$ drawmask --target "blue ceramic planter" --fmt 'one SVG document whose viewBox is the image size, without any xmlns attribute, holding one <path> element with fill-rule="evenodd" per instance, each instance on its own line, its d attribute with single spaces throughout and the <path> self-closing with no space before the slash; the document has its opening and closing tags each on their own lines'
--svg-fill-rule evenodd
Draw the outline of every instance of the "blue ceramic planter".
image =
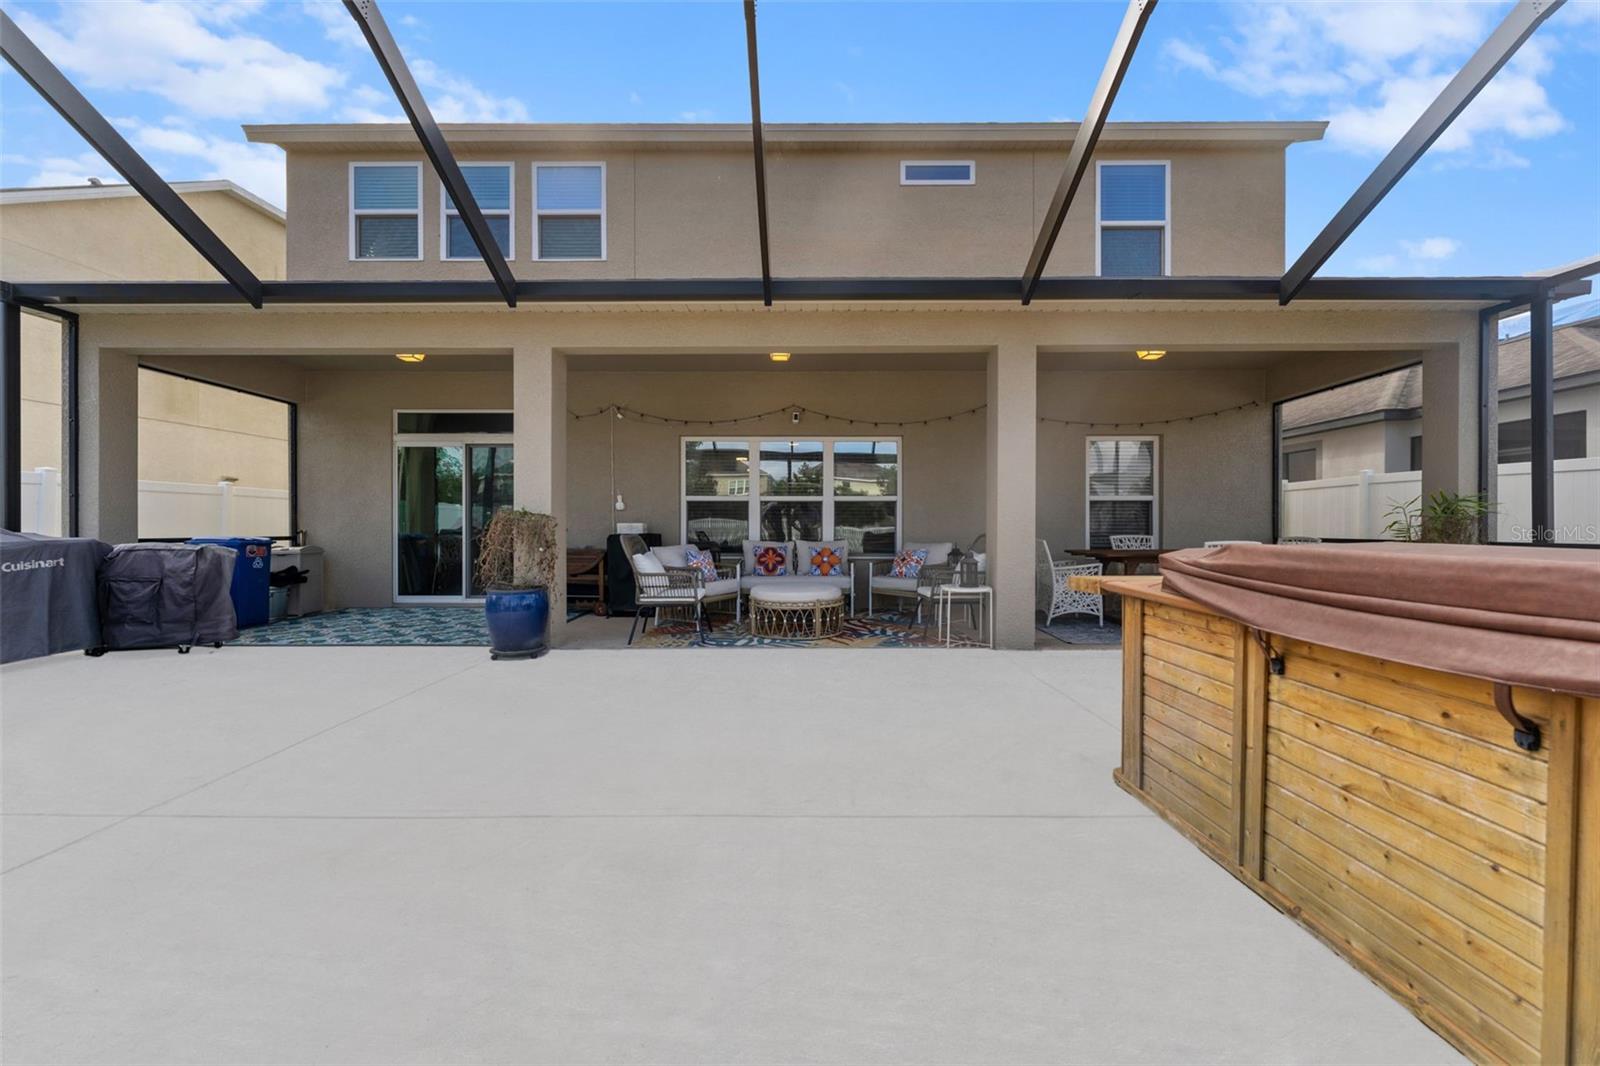
<svg viewBox="0 0 1600 1066">
<path fill-rule="evenodd" d="M 550 620 L 550 597 L 545 588 L 523 589 L 491 586 L 486 595 L 485 610 L 491 645 L 491 659 L 541 658 L 548 650 L 548 635 Z"/>
</svg>

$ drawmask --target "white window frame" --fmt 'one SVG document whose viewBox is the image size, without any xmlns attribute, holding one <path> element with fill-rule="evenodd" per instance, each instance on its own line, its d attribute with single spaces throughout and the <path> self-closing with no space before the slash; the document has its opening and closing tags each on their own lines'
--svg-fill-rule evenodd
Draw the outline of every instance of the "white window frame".
<svg viewBox="0 0 1600 1066">
<path fill-rule="evenodd" d="M 1092 545 L 1092 522 L 1091 518 L 1092 502 L 1111 500 L 1151 502 L 1151 534 L 1154 538 L 1155 547 L 1159 549 L 1162 543 L 1161 522 L 1161 437 L 1156 435 L 1104 434 L 1086 437 L 1084 459 L 1085 484 L 1084 543 L 1086 547 Z M 1098 441 L 1148 441 L 1152 443 L 1152 493 L 1148 495 L 1129 495 L 1101 496 L 1094 495 L 1091 475 L 1093 446 Z"/>
<path fill-rule="evenodd" d="M 416 262 L 424 259 L 424 248 L 422 219 L 423 197 L 422 163 L 391 160 L 351 161 L 347 168 L 347 201 L 349 220 L 349 238 L 348 253 L 350 262 Z M 412 167 L 416 176 L 416 208 L 411 210 L 393 209 L 356 209 L 355 202 L 354 173 L 357 167 Z M 358 218 L 363 216 L 415 217 L 417 233 L 417 255 L 410 257 L 362 257 L 357 254 Z"/>
<path fill-rule="evenodd" d="M 900 185 L 905 186 L 968 186 L 976 184 L 976 162 L 970 160 L 901 160 L 900 165 Z M 908 166 L 965 166 L 969 168 L 969 176 L 966 180 L 934 179 L 912 179 L 907 176 Z"/>
<path fill-rule="evenodd" d="M 515 260 L 515 165 L 509 162 L 481 161 L 461 161 L 460 167 L 501 167 L 507 170 L 509 183 L 508 208 L 491 210 L 480 207 L 480 211 L 486 217 L 505 217 L 508 221 L 508 245 L 504 257 L 509 261 Z M 481 261 L 481 255 L 475 250 L 471 255 L 449 256 L 448 233 L 448 222 L 450 218 L 459 217 L 459 211 L 448 206 L 449 200 L 448 190 L 440 183 L 440 208 L 439 249 L 441 261 L 454 262 Z"/>
<path fill-rule="evenodd" d="M 1101 247 L 1101 232 L 1107 228 L 1129 228 L 1146 229 L 1159 226 L 1162 230 L 1162 276 L 1171 276 L 1172 200 L 1172 168 L 1170 160 L 1162 159 L 1142 160 L 1130 159 L 1096 160 L 1095 231 L 1095 276 L 1102 276 Z M 1164 208 L 1165 220 L 1131 220 L 1103 221 L 1101 217 L 1102 170 L 1108 167 L 1158 165 L 1164 167 Z"/>
<path fill-rule="evenodd" d="M 533 221 L 532 244 L 532 261 L 561 263 L 580 262 L 605 262 L 608 257 L 608 225 L 607 214 L 608 184 L 607 163 L 600 161 L 545 160 L 532 162 L 530 171 Z M 599 213 L 601 229 L 600 256 L 591 258 L 543 258 L 540 254 L 539 225 L 544 217 L 574 216 L 579 217 L 594 215 L 596 211 L 589 209 L 565 209 L 543 210 L 538 206 L 538 172 L 541 167 L 599 167 L 601 180 Z"/>
<path fill-rule="evenodd" d="M 748 473 L 747 539 L 759 540 L 761 504 L 767 501 L 821 502 L 823 540 L 835 540 L 835 504 L 838 498 L 834 491 L 834 455 L 836 443 L 845 442 L 893 442 L 896 448 L 897 492 L 892 495 L 864 497 L 843 496 L 846 501 L 867 500 L 895 503 L 895 552 L 899 551 L 903 535 L 904 510 L 902 506 L 906 493 L 903 437 L 877 434 L 850 434 L 826 436 L 773 433 L 753 435 L 721 435 L 713 432 L 681 436 L 679 453 L 680 543 L 688 543 L 687 516 L 688 504 L 692 502 L 732 502 L 741 498 L 736 496 L 690 496 L 687 492 L 687 445 L 689 441 L 718 440 L 744 444 L 755 468 Z M 823 492 L 818 496 L 762 496 L 759 491 L 759 449 L 762 442 L 802 440 L 819 442 L 823 448 Z"/>
<path fill-rule="evenodd" d="M 462 447 L 464 466 L 467 449 L 472 446 L 514 445 L 514 433 L 448 433 L 444 434 L 400 433 L 397 422 L 402 414 L 446 411 L 453 414 L 515 414 L 511 409 L 463 409 L 430 407 L 397 409 L 392 411 L 390 460 L 391 488 L 389 503 L 391 522 L 389 545 L 391 556 L 391 599 L 395 605 L 428 604 L 444 605 L 482 603 L 486 597 L 467 594 L 452 596 L 402 595 L 399 590 L 400 581 L 398 544 L 400 517 L 398 504 L 400 487 L 399 454 L 402 447 Z M 462 481 L 463 532 L 470 528 L 471 498 L 470 476 L 464 467 Z M 470 550 L 463 539 L 463 589 L 471 589 Z"/>
</svg>

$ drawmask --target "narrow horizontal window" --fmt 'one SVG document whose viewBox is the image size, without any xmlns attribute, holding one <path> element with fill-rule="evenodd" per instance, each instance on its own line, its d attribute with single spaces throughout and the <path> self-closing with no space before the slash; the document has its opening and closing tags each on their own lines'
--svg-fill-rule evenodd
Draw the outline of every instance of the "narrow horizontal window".
<svg viewBox="0 0 1600 1066">
<path fill-rule="evenodd" d="M 599 260 L 605 258 L 605 169 L 603 164 L 536 164 L 534 168 L 536 229 L 535 257 L 541 260 Z"/>
<path fill-rule="evenodd" d="M 513 431 L 513 413 L 504 411 L 399 411 L 396 416 L 396 432 L 403 434 L 440 434 L 509 433 Z"/>
<path fill-rule="evenodd" d="M 902 161 L 901 166 L 901 183 L 905 185 L 969 185 L 975 182 L 975 163 L 971 161 Z"/>
</svg>

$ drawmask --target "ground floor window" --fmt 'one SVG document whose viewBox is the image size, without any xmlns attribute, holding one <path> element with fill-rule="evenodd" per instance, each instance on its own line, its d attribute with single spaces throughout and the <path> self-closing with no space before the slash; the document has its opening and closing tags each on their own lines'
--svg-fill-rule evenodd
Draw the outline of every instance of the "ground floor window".
<svg viewBox="0 0 1600 1066">
<path fill-rule="evenodd" d="M 744 539 L 846 541 L 851 553 L 890 554 L 898 548 L 900 524 L 900 438 L 815 438 L 808 440 L 686 438 L 682 440 L 682 525 L 685 542 L 714 544 L 725 550 L 739 551 Z"/>
<path fill-rule="evenodd" d="M 1090 548 L 1109 548 L 1112 536 L 1141 535 L 1154 537 L 1159 546 L 1159 523 L 1158 438 L 1151 436 L 1133 437 L 1090 437 L 1087 442 L 1087 493 L 1086 508 L 1087 540 Z"/>
</svg>

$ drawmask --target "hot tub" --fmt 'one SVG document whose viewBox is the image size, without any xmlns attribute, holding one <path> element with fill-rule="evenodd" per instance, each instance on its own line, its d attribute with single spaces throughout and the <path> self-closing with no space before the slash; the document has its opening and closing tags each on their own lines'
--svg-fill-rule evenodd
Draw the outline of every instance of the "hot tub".
<svg viewBox="0 0 1600 1066">
<path fill-rule="evenodd" d="M 1124 597 L 1122 756 L 1114 779 L 1255 892 L 1374 979 L 1469 1057 L 1482 1062 L 1600 1061 L 1600 644 L 1584 640 L 1600 633 L 1600 560 L 1595 553 L 1546 550 L 1543 562 L 1518 552 L 1516 565 L 1553 568 L 1515 603 L 1507 635 L 1485 624 L 1484 597 L 1455 587 L 1488 567 L 1491 600 L 1515 549 L 1398 550 L 1294 545 L 1181 552 L 1163 561 L 1164 577 L 1106 578 L 1101 587 Z M 1375 592 L 1409 593 L 1432 584 L 1441 591 L 1410 596 L 1398 619 Z M 1557 617 L 1553 635 L 1520 615 L 1542 601 Z"/>
</svg>

